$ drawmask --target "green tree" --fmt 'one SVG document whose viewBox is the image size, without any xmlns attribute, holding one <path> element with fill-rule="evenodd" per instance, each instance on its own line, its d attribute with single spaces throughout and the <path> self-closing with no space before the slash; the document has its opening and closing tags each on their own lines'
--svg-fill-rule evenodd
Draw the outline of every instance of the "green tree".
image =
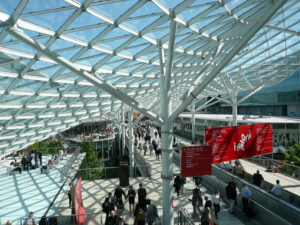
<svg viewBox="0 0 300 225">
<path fill-rule="evenodd" d="M 299 144 L 295 144 L 293 147 L 292 146 L 288 152 L 283 152 L 285 156 L 285 161 L 290 164 L 300 167 L 300 143 L 297 143 Z"/>
<path fill-rule="evenodd" d="M 299 143 L 297 144 L 296 144 L 292 147 L 291 147 L 289 151 L 283 153 L 285 157 L 285 161 L 287 164 L 283 164 L 278 166 L 280 172 L 282 172 L 294 177 L 298 177 L 299 175 L 299 170 L 297 167 L 298 167 L 300 167 L 300 143 Z M 287 165 L 290 164 L 296 166 L 298 166 L 296 167 L 295 167 Z"/>
<path fill-rule="evenodd" d="M 89 180 L 97 179 L 101 179 L 103 174 L 102 171 L 102 165 L 98 158 L 97 154 L 95 150 L 95 144 L 91 138 L 90 139 L 86 139 L 82 141 L 81 146 L 81 152 L 85 152 L 87 154 L 86 155 L 80 167 L 81 169 L 85 169 L 87 170 L 82 170 L 78 172 L 78 176 L 82 177 L 82 179 L 91 179 Z M 100 169 L 95 169 L 95 168 L 99 168 Z"/>
</svg>

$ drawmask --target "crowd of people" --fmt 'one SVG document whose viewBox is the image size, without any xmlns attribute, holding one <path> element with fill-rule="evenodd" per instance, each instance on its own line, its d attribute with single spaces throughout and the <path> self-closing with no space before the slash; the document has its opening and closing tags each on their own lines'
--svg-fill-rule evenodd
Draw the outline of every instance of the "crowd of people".
<svg viewBox="0 0 300 225">
<path fill-rule="evenodd" d="M 106 215 L 105 225 L 120 225 L 125 224 L 123 217 L 125 205 L 125 200 L 128 199 L 129 207 L 129 216 L 134 216 L 134 225 L 144 225 L 146 224 L 151 225 L 158 222 L 159 220 L 157 207 L 152 203 L 150 199 L 147 199 L 147 192 L 145 188 L 141 182 L 137 191 L 137 193 L 130 185 L 126 195 L 124 190 L 118 184 L 113 195 L 110 191 L 102 204 L 102 208 Z M 137 195 L 138 200 L 136 203 L 136 196 Z"/>
<path fill-rule="evenodd" d="M 154 150 L 154 152 L 156 157 L 156 160 L 159 160 L 161 155 L 161 150 L 158 142 L 161 137 L 161 133 L 159 131 L 155 131 L 154 134 L 154 138 L 151 137 L 150 130 L 149 128 L 143 129 L 136 128 L 134 132 L 135 139 L 134 142 L 135 149 L 137 149 L 140 153 L 141 154 L 147 155 L 147 154 L 149 150 L 149 154 L 152 155 Z M 142 144 L 141 142 L 141 138 L 144 139 L 144 143 Z M 159 140 L 158 138 L 159 136 Z M 152 142 L 151 140 L 152 138 Z"/>
</svg>

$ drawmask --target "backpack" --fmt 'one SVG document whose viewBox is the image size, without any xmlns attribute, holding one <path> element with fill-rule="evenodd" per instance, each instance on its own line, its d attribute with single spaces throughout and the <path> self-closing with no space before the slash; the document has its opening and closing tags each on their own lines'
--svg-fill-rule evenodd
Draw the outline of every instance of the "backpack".
<svg viewBox="0 0 300 225">
<path fill-rule="evenodd" d="M 108 212 L 110 207 L 109 202 L 108 201 L 104 201 L 102 204 L 102 208 L 103 212 Z"/>
</svg>

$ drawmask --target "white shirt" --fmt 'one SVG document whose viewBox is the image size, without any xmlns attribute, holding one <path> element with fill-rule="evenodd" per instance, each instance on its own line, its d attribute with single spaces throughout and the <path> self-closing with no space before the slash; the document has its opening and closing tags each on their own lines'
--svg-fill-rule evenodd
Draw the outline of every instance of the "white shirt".
<svg viewBox="0 0 300 225">
<path fill-rule="evenodd" d="M 272 189 L 271 191 L 275 194 L 275 195 L 280 197 L 282 195 L 283 189 L 283 188 L 280 184 L 276 184 Z"/>
<path fill-rule="evenodd" d="M 247 198 L 249 198 L 250 197 L 252 193 L 251 192 L 247 186 L 246 186 L 242 188 L 241 193 L 242 197 Z"/>
<path fill-rule="evenodd" d="M 218 194 L 213 194 L 212 197 L 212 203 L 215 204 L 220 204 L 220 195 Z"/>
<path fill-rule="evenodd" d="M 16 169 L 15 168 L 15 167 L 12 163 L 10 166 L 11 171 L 12 170 Z"/>
</svg>

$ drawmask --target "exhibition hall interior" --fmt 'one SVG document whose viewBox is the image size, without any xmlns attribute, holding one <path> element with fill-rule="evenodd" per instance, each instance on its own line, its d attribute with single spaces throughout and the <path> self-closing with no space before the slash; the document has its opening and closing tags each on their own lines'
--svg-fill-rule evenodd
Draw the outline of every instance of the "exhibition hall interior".
<svg viewBox="0 0 300 225">
<path fill-rule="evenodd" d="M 0 225 L 199 225 L 297 225 L 300 220 L 300 0 L 0 0 Z"/>
</svg>

